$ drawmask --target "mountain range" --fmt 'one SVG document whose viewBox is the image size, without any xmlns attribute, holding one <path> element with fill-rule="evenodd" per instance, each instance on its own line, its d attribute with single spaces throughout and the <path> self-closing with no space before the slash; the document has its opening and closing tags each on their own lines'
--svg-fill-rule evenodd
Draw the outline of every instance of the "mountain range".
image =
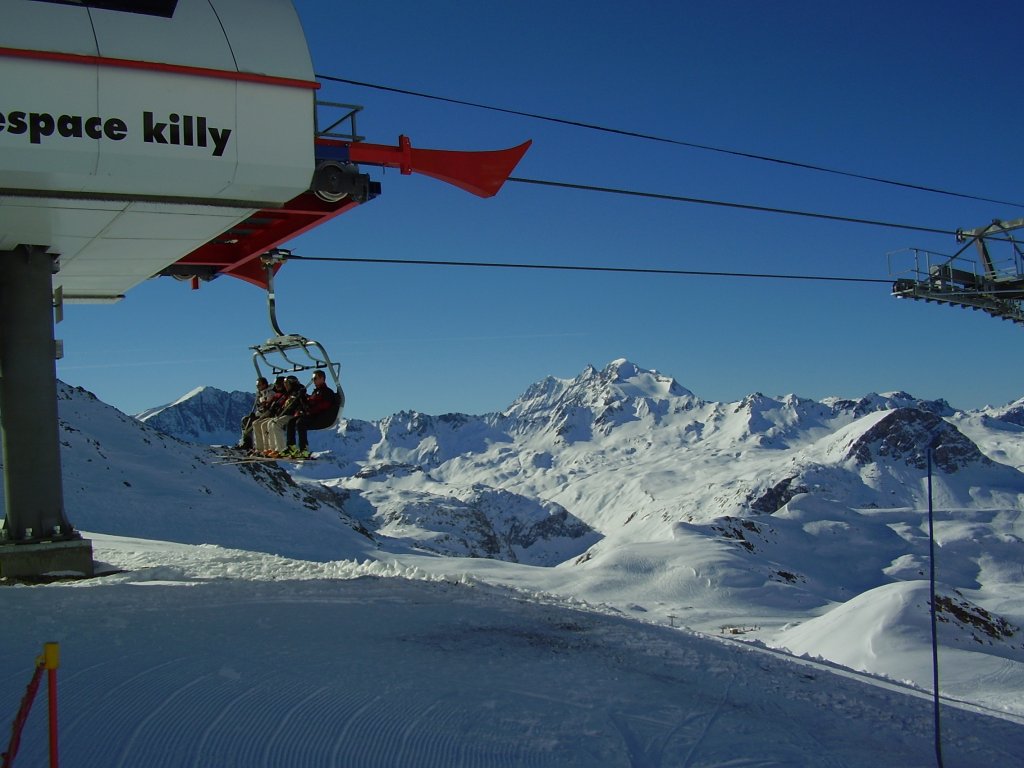
<svg viewBox="0 0 1024 768">
<path fill-rule="evenodd" d="M 603 534 L 631 531 L 641 541 L 673 522 L 704 523 L 726 516 L 771 515 L 801 493 L 838 501 L 856 508 L 922 508 L 925 502 L 924 479 L 930 451 L 933 460 L 933 501 L 944 507 L 1017 507 L 1024 489 L 1023 400 L 1000 409 L 961 413 L 942 400 L 920 400 L 904 392 L 868 395 L 857 400 L 830 398 L 820 402 L 791 395 L 775 398 L 756 393 L 734 403 L 705 402 L 670 377 L 617 359 L 602 370 L 590 367 L 571 380 L 550 377 L 532 385 L 504 411 L 477 416 L 403 411 L 377 421 L 344 420 L 334 431 L 312 433 L 311 445 L 321 456 L 312 475 L 374 507 L 421 506 L 432 498 L 457 499 L 474 508 L 506 505 L 513 496 L 545 505 L 542 515 L 564 512 Z M 141 421 L 182 439 L 205 444 L 235 443 L 239 422 L 252 404 L 252 394 L 200 388 L 174 403 L 137 415 Z"/>
</svg>

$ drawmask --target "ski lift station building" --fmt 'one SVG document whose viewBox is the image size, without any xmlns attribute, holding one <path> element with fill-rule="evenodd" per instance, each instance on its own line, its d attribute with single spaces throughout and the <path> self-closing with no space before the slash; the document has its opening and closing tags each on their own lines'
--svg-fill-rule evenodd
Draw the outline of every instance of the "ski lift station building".
<svg viewBox="0 0 1024 768">
<path fill-rule="evenodd" d="M 62 301 L 111 302 L 156 274 L 172 274 L 199 280 L 226 273 L 265 286 L 267 276 L 259 256 L 289 238 L 373 197 L 380 188 L 359 171 L 360 162 L 428 173 L 486 197 L 495 193 L 528 145 L 503 153 L 468 153 L 412 150 L 404 136 L 397 148 L 365 144 L 353 132 L 342 141 L 316 129 L 316 83 L 305 37 L 291 0 L 0 0 L 0 420 L 2 424 L 5 518 L 0 534 L 0 577 L 33 577 L 57 571 L 92 574 L 91 546 L 67 520 L 63 509 L 56 402 L 54 307 Z"/>
</svg>

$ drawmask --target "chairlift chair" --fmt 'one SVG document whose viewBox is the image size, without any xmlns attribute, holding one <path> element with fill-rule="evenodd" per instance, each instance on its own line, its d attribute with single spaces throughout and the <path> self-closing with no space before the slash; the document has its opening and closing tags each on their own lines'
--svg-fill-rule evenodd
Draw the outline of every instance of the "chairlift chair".
<svg viewBox="0 0 1024 768">
<path fill-rule="evenodd" d="M 283 249 L 275 249 L 261 257 L 267 274 L 268 306 L 270 322 L 276 335 L 249 348 L 253 351 L 253 363 L 258 377 L 263 377 L 271 381 L 280 376 L 293 375 L 322 370 L 329 373 L 337 396 L 338 409 L 333 422 L 325 428 L 330 428 L 336 425 L 342 414 L 345 403 L 345 396 L 340 380 L 340 363 L 333 362 L 321 343 L 297 334 L 286 334 L 281 330 L 276 317 L 276 301 L 273 283 L 274 265 L 283 262 L 291 253 Z M 264 371 L 264 365 L 270 371 L 268 376 Z"/>
</svg>

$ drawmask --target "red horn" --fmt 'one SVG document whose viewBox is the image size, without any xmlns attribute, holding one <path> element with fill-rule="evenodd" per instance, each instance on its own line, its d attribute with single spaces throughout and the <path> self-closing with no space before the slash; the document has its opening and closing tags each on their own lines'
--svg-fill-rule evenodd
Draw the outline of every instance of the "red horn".
<svg viewBox="0 0 1024 768">
<path fill-rule="evenodd" d="M 356 142 L 348 146 L 348 157 L 352 162 L 399 168 L 403 174 L 419 173 L 451 184 L 480 197 L 491 197 L 497 193 L 533 142 L 527 141 L 518 146 L 503 150 L 489 151 L 458 151 L 419 149 L 412 148 L 408 138 L 400 135 L 398 147 L 394 147 Z"/>
</svg>

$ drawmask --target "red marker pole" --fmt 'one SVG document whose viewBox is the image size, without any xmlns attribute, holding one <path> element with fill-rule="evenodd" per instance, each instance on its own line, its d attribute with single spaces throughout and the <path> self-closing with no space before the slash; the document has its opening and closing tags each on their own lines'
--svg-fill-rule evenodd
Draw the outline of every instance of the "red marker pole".
<svg viewBox="0 0 1024 768">
<path fill-rule="evenodd" d="M 58 768 L 59 764 L 58 733 L 57 680 L 57 670 L 59 666 L 59 643 L 45 643 L 43 657 L 43 665 L 47 671 L 48 680 L 49 733 L 50 768 Z"/>
</svg>

